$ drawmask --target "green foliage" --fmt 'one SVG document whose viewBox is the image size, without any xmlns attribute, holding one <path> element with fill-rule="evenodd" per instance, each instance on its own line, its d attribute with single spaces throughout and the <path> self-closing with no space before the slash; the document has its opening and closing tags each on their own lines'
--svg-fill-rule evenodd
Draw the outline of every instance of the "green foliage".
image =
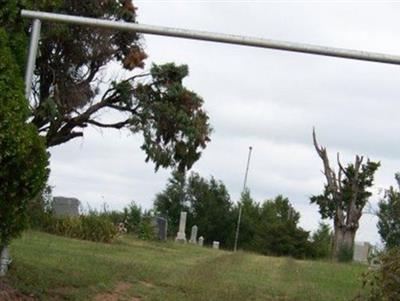
<svg viewBox="0 0 400 301">
<path fill-rule="evenodd" d="M 311 242 L 308 239 L 309 233 L 298 226 L 300 215 L 293 207 L 287 198 L 280 195 L 274 199 L 268 200 L 262 204 L 260 213 L 261 219 L 261 223 L 258 230 L 257 241 L 259 251 L 264 254 L 282 256 L 292 256 L 298 258 L 304 258 L 313 254 Z"/>
<path fill-rule="evenodd" d="M 319 206 L 319 211 L 323 219 L 330 218 L 334 218 L 338 208 L 342 208 L 343 211 L 347 212 L 355 194 L 356 194 L 356 198 L 355 205 L 357 209 L 363 208 L 371 195 L 371 192 L 367 190 L 373 185 L 374 175 L 380 165 L 380 162 L 375 162 L 368 160 L 367 163 L 363 164 L 357 176 L 356 187 L 353 186 L 353 181 L 355 178 L 355 167 L 352 163 L 347 165 L 343 172 L 344 176 L 341 180 L 341 200 L 335 199 L 335 193 L 326 183 L 323 194 L 312 196 L 310 200 Z"/>
<path fill-rule="evenodd" d="M 192 173 L 188 179 L 187 184 L 187 193 L 186 198 L 189 204 L 190 212 L 189 223 L 189 230 L 192 225 L 197 225 L 199 230 L 199 235 L 203 236 L 206 243 L 212 243 L 212 241 L 219 241 L 222 247 L 230 247 L 229 242 L 233 238 L 234 222 L 235 220 L 232 214 L 232 203 L 230 199 L 230 196 L 224 184 L 212 177 L 210 180 L 206 180 L 196 173 Z"/>
<path fill-rule="evenodd" d="M 165 189 L 160 193 L 157 194 L 154 201 L 154 206 L 155 210 L 158 214 L 167 218 L 168 224 L 168 234 L 172 236 L 176 235 L 179 226 L 180 212 L 183 211 L 189 212 L 189 208 L 186 199 L 186 177 L 184 173 L 178 171 L 174 171 L 169 179 Z"/>
<path fill-rule="evenodd" d="M 202 178 L 198 173 L 192 173 L 187 177 L 182 173 L 178 172 L 174 172 L 167 185 L 166 189 L 161 193 L 157 194 L 154 204 L 156 212 L 167 217 L 171 235 L 176 235 L 178 228 L 181 210 L 188 212 L 187 223 L 187 230 L 193 225 L 197 225 L 199 229 L 198 235 L 204 237 L 206 243 L 210 243 L 215 240 L 220 241 L 222 246 L 227 247 L 232 241 L 234 225 L 234 218 L 232 214 L 232 202 L 225 186 L 222 182 L 215 179 L 213 177 L 209 180 Z"/>
<path fill-rule="evenodd" d="M 26 226 L 27 218 L 27 207 L 29 202 L 43 187 L 48 175 L 48 154 L 46 153 L 43 139 L 38 136 L 36 128 L 32 125 L 26 123 L 29 116 L 28 104 L 24 96 L 24 88 L 20 73 L 10 48 L 8 36 L 4 28 L 0 26 L 0 133 L 0 230 L 0 247 L 9 243 L 11 239 L 19 235 Z"/>
<path fill-rule="evenodd" d="M 109 243 L 112 242 L 117 235 L 117 228 L 109 219 L 96 212 L 91 212 L 86 215 L 81 215 L 78 217 L 57 217 L 49 215 L 43 226 L 43 230 L 49 233 L 74 238 L 92 241 Z"/>
<path fill-rule="evenodd" d="M 152 216 L 148 215 L 143 217 L 139 225 L 138 226 L 138 238 L 142 239 L 143 240 L 156 240 L 157 236 L 155 230 L 154 218 Z"/>
<path fill-rule="evenodd" d="M 208 141 L 211 130 L 206 112 L 202 108 L 203 100 L 193 92 L 185 88 L 182 84 L 183 79 L 188 75 L 188 69 L 186 65 L 180 66 L 171 63 L 162 65 L 153 65 L 150 72 L 153 81 L 149 84 L 141 84 L 136 87 L 135 92 L 136 101 L 134 101 L 136 107 L 140 108 L 140 114 L 133 115 L 131 119 L 131 131 L 143 133 L 144 142 L 141 148 L 145 151 L 147 156 L 146 162 L 150 160 L 154 162 L 157 170 L 160 167 L 165 167 L 176 166 L 181 172 L 191 168 L 194 163 L 199 159 L 201 154 L 198 150 L 205 148 Z"/>
<path fill-rule="evenodd" d="M 135 202 L 131 202 L 131 204 L 123 209 L 124 220 L 123 221 L 128 232 L 129 233 L 138 233 L 139 226 L 142 220 L 142 215 L 143 215 L 141 207 L 136 204 Z"/>
<path fill-rule="evenodd" d="M 46 185 L 39 194 L 30 201 L 28 205 L 27 216 L 28 214 L 28 224 L 30 228 L 35 229 L 41 229 L 46 221 L 48 220 L 48 217 L 52 215 L 52 186 Z"/>
<path fill-rule="evenodd" d="M 254 201 L 250 194 L 250 190 L 246 188 L 242 193 L 239 205 L 242 207 L 242 211 L 240 227 L 240 232 L 238 240 L 238 246 L 243 249 L 248 250 L 257 251 L 257 240 L 258 228 L 261 222 L 260 207 L 258 203 Z M 233 217 L 237 219 L 239 212 L 239 206 L 235 206 L 233 210 Z"/>
<path fill-rule="evenodd" d="M 220 242 L 224 248 L 233 248 L 239 205 L 233 205 L 228 192 L 224 184 L 213 177 L 209 180 L 202 178 L 198 173 L 192 173 L 187 177 L 182 173 L 174 172 L 168 182 L 166 189 L 157 195 L 154 204 L 155 211 L 168 218 L 168 226 L 171 231 L 170 235 L 176 235 L 179 224 L 180 212 L 185 210 L 188 214 L 187 219 L 187 230 L 193 225 L 198 225 L 198 234 L 205 238 L 206 243 L 210 243 L 215 240 Z M 250 192 L 247 188 L 241 195 L 240 206 L 242 206 L 242 214 L 238 244 L 239 248 L 270 255 L 284 256 L 288 255 L 299 258 L 314 257 L 316 252 L 321 256 L 323 242 L 322 233 L 316 236 L 317 240 L 314 244 L 308 240 L 310 234 L 298 226 L 300 214 L 294 210 L 288 199 L 280 195 L 274 199 L 264 202 L 261 206 L 252 199 Z M 321 249 L 317 252 L 316 248 Z"/>
<path fill-rule="evenodd" d="M 141 35 L 132 31 L 106 30 L 98 30 L 88 26 L 75 26 L 67 24 L 43 22 L 37 62 L 34 99 L 31 103 L 31 121 L 45 137 L 47 147 L 61 144 L 75 138 L 83 136 L 83 129 L 90 125 L 104 128 L 127 129 L 143 135 L 142 149 L 146 154 L 146 161 L 154 161 L 156 170 L 160 168 L 173 167 L 182 170 L 189 169 L 200 158 L 201 152 L 210 140 L 211 127 L 200 96 L 183 86 L 183 79 L 188 76 L 188 68 L 185 64 L 178 66 L 172 63 L 160 65 L 153 64 L 148 72 L 112 83 L 101 96 L 99 87 L 102 83 L 102 70 L 112 61 L 119 63 L 121 67 L 130 70 L 144 69 L 147 56 L 143 49 L 143 41 Z M 19 43 L 21 39 L 26 42 L 30 24 L 19 17 L 19 9 L 24 8 L 134 23 L 137 22 L 136 8 L 130 0 L 118 1 L 112 0 L 100 1 L 96 0 L 76 1 L 17 0 L 0 6 L 0 14 L 4 19 L 0 21 L 12 33 L 14 50 L 18 57 L 22 57 L 19 53 L 25 54 L 26 43 Z M 97 118 L 105 111 L 113 111 L 117 120 L 113 123 L 104 123 Z M 23 61 L 17 61 L 22 66 Z"/>
<path fill-rule="evenodd" d="M 391 187 L 387 190 L 386 190 L 384 198 L 379 202 L 379 207 L 378 216 L 379 220 L 377 225 L 378 227 L 378 231 L 387 248 L 400 247 L 400 190 Z M 399 184 L 400 189 L 400 174 L 396 174 L 396 179 Z"/>
<path fill-rule="evenodd" d="M 353 247 L 349 247 L 345 245 L 341 245 L 339 248 L 339 251 L 337 256 L 337 260 L 340 262 L 350 262 L 353 260 L 353 256 L 354 250 L 353 252 Z"/>
<path fill-rule="evenodd" d="M 318 229 L 313 233 L 312 238 L 312 244 L 314 249 L 315 255 L 314 253 L 315 258 L 327 258 L 331 256 L 332 234 L 331 228 L 328 224 L 320 222 L 319 225 Z"/>
<path fill-rule="evenodd" d="M 381 265 L 375 270 L 371 270 L 363 275 L 363 292 L 354 300 L 365 301 L 395 301 L 400 300 L 400 247 L 395 247 L 380 256 L 380 261 Z"/>
</svg>

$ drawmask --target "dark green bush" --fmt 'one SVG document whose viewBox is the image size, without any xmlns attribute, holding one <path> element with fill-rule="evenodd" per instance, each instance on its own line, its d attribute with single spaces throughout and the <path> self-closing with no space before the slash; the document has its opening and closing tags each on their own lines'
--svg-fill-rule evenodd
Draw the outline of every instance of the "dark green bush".
<svg viewBox="0 0 400 301">
<path fill-rule="evenodd" d="M 29 201 L 36 196 L 43 187 L 47 179 L 48 173 L 48 155 L 45 148 L 45 140 L 39 136 L 35 127 L 27 122 L 30 117 L 28 103 L 24 95 L 24 84 L 15 57 L 15 50 L 5 29 L 0 25 L 0 249 L 21 233 L 27 227 L 27 214 Z M 5 11 L 0 7 L 0 16 Z"/>
<path fill-rule="evenodd" d="M 351 262 L 353 259 L 353 248 L 345 247 L 347 246 L 342 246 L 339 250 L 337 259 L 338 259 L 339 262 Z"/>
</svg>

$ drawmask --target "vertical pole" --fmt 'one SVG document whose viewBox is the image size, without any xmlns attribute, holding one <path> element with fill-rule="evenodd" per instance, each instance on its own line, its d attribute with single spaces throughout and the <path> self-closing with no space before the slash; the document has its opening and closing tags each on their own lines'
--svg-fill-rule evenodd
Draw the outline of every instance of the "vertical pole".
<svg viewBox="0 0 400 301">
<path fill-rule="evenodd" d="M 31 33 L 29 49 L 27 62 L 25 74 L 25 96 L 28 101 L 31 93 L 33 74 L 34 72 L 38 46 L 40 36 L 41 22 L 39 19 L 34 19 Z"/>
<path fill-rule="evenodd" d="M 235 236 L 234 249 L 235 253 L 237 250 L 237 246 L 239 234 L 240 226 L 242 211 L 242 207 L 240 203 L 239 204 L 239 211 L 237 224 Z M 249 150 L 247 164 L 245 174 L 243 188 L 242 193 L 245 191 L 247 180 L 248 173 L 251 155 L 252 149 L 251 145 L 249 148 Z"/>
</svg>

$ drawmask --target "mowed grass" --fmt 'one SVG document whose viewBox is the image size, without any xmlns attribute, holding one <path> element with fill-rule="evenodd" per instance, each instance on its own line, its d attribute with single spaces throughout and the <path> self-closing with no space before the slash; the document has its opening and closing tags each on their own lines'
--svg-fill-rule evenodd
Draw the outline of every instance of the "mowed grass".
<svg viewBox="0 0 400 301">
<path fill-rule="evenodd" d="M 314 261 L 301 261 L 288 258 L 267 257 L 249 253 L 220 251 L 189 245 L 182 245 L 171 242 L 146 242 L 127 237 L 121 238 L 113 244 L 103 244 L 64 238 L 38 232 L 28 232 L 12 243 L 11 250 L 14 262 L 6 279 L 8 283 L 24 294 L 32 295 L 41 300 L 214 300 L 222 301 L 249 300 L 283 300 L 287 301 L 302 300 L 351 300 L 360 289 L 360 275 L 367 269 L 363 266 L 352 264 L 342 264 Z"/>
</svg>

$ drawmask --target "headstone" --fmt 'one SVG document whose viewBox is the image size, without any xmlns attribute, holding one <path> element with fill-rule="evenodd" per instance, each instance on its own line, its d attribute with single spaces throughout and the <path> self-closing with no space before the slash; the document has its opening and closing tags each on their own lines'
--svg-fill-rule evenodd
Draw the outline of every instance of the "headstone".
<svg viewBox="0 0 400 301">
<path fill-rule="evenodd" d="M 191 232 L 191 236 L 189 242 L 189 243 L 193 244 L 197 244 L 197 235 L 198 229 L 197 225 L 193 225 L 195 226 L 192 226 Z"/>
<path fill-rule="evenodd" d="M 370 252 L 371 248 L 371 245 L 367 242 L 362 243 L 358 242 L 357 241 L 354 245 L 354 249 L 353 258 L 354 261 L 364 263 L 368 263 L 368 256 Z"/>
<path fill-rule="evenodd" d="M 213 249 L 219 249 L 219 245 L 220 245 L 219 241 L 213 241 Z"/>
<path fill-rule="evenodd" d="M 198 240 L 198 244 L 199 246 L 203 246 L 204 242 L 204 240 L 203 236 L 200 236 Z"/>
<path fill-rule="evenodd" d="M 155 218 L 156 222 L 156 234 L 159 239 L 163 241 L 166 241 L 167 239 L 167 235 L 168 223 L 166 218 L 161 217 L 157 217 Z"/>
<path fill-rule="evenodd" d="M 66 216 L 71 217 L 75 216 L 79 216 L 79 209 L 80 201 L 76 198 L 71 198 L 58 196 L 53 198 L 53 200 L 52 207 L 55 215 L 59 217 Z"/>
<path fill-rule="evenodd" d="M 175 240 L 178 241 L 182 242 L 186 242 L 186 236 L 185 231 L 186 223 L 187 213 L 185 212 L 181 212 L 180 217 L 179 230 L 178 232 Z"/>
<path fill-rule="evenodd" d="M 0 250 L 1 251 L 0 256 L 0 277 L 1 277 L 5 276 L 8 270 L 8 267 L 11 262 L 10 256 L 9 255 L 9 251 L 7 246 L 6 246 L 1 249 Z"/>
</svg>

